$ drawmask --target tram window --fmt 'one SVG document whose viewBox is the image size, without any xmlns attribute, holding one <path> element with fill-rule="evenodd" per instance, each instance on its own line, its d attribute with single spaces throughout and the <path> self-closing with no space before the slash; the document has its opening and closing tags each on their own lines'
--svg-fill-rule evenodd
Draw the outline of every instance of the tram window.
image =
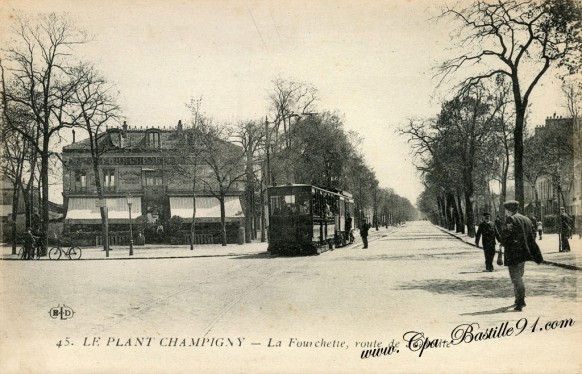
<svg viewBox="0 0 582 374">
<path fill-rule="evenodd" d="M 271 199 L 271 214 L 274 215 L 280 215 L 281 213 L 281 201 L 279 196 L 272 196 Z"/>
<path fill-rule="evenodd" d="M 309 203 L 311 196 L 310 194 L 298 194 L 296 197 L 296 205 L 297 213 L 301 215 L 311 214 L 310 213 Z"/>
<path fill-rule="evenodd" d="M 280 214 L 284 216 L 289 216 L 295 213 L 294 206 L 295 200 L 295 196 L 293 195 L 285 195 L 281 200 Z"/>
</svg>

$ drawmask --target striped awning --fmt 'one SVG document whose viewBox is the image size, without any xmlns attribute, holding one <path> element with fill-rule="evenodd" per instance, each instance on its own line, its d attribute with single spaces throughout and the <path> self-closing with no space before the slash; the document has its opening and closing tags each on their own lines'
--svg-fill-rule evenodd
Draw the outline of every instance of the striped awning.
<svg viewBox="0 0 582 374">
<path fill-rule="evenodd" d="M 96 206 L 96 198 L 76 197 L 70 197 L 68 203 L 68 208 L 66 214 L 66 220 L 68 223 L 89 224 L 101 222 L 100 208 Z M 126 197 L 116 197 L 112 198 L 106 198 L 106 205 L 108 209 L 108 217 L 109 223 L 127 223 L 129 220 L 129 210 Z M 141 197 L 131 197 L 132 209 L 132 220 L 142 215 L 141 202 Z"/>
<path fill-rule="evenodd" d="M 196 222 L 216 222 L 220 221 L 220 201 L 214 197 L 203 196 L 196 198 Z M 170 210 L 172 216 L 178 216 L 187 221 L 191 222 L 193 210 L 193 201 L 192 197 L 170 197 Z M 239 196 L 227 196 L 225 199 L 225 217 L 227 221 L 237 221 L 245 217 L 244 216 Z"/>
</svg>

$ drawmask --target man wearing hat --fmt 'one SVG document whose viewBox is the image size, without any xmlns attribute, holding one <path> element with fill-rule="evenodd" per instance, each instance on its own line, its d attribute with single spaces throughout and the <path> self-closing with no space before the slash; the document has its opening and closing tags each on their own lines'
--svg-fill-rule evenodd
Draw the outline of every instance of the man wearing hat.
<svg viewBox="0 0 582 374">
<path fill-rule="evenodd" d="M 483 238 L 483 246 L 485 258 L 486 271 L 493 272 L 493 261 L 495 254 L 496 238 L 500 240 L 494 225 L 490 220 L 490 213 L 483 213 L 484 221 L 479 224 L 478 229 L 476 235 L 475 243 L 478 248 L 481 235 Z"/>
<path fill-rule="evenodd" d="M 515 301 L 515 310 L 520 312 L 525 305 L 525 287 L 523 281 L 524 270 L 526 261 L 534 261 L 539 264 L 543 261 L 533 234 L 533 225 L 530 219 L 518 213 L 519 202 L 514 200 L 509 200 L 504 203 L 506 218 L 506 222 L 502 229 L 501 238 L 501 243 L 505 247 L 504 258 L 505 265 L 508 266 L 509 274 L 514 287 Z"/>
<path fill-rule="evenodd" d="M 573 221 L 565 212 L 564 207 L 560 207 L 560 238 L 561 246 L 559 252 L 570 252 L 569 238 L 571 235 Z"/>
</svg>

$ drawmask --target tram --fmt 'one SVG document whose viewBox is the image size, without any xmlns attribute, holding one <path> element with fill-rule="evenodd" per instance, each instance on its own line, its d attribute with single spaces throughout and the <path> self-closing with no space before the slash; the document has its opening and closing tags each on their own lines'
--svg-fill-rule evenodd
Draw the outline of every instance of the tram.
<svg viewBox="0 0 582 374">
<path fill-rule="evenodd" d="M 268 251 L 272 254 L 294 255 L 311 254 L 319 254 L 327 250 L 332 250 L 336 247 L 346 246 L 349 234 L 346 227 L 354 216 L 354 200 L 350 193 L 339 190 L 329 190 L 310 185 L 300 184 L 288 184 L 287 185 L 268 187 L 269 205 L 269 242 Z"/>
</svg>

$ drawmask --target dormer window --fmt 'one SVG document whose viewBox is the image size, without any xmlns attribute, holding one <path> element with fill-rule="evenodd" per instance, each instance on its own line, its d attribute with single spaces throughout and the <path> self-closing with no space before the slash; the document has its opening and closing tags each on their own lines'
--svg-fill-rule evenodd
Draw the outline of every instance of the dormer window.
<svg viewBox="0 0 582 374">
<path fill-rule="evenodd" d="M 160 148 L 161 146 L 160 137 L 160 133 L 158 132 L 148 132 L 147 135 L 147 141 L 148 147 L 153 148 Z"/>
</svg>

